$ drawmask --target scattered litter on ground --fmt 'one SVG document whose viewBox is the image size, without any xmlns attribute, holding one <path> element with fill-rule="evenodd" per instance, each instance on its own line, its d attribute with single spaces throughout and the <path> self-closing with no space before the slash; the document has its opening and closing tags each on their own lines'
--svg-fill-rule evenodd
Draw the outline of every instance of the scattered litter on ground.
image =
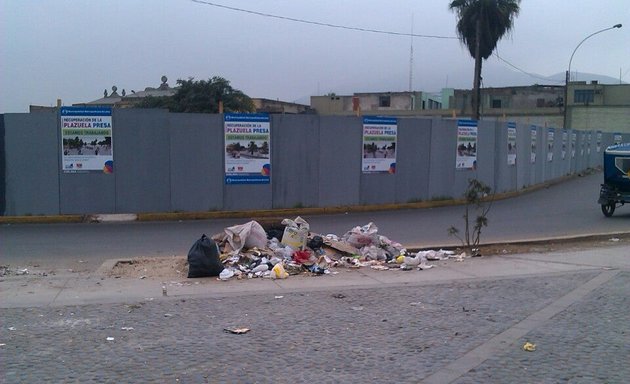
<svg viewBox="0 0 630 384">
<path fill-rule="evenodd" d="M 121 327 L 121 330 L 130 331 L 130 330 L 134 330 L 134 328 L 132 327 Z"/>
<path fill-rule="evenodd" d="M 113 337 L 107 337 L 106 340 L 109 341 L 113 341 L 116 339 Z"/>
<path fill-rule="evenodd" d="M 614 237 L 612 238 L 608 241 L 615 242 L 619 242 L 620 240 L 620 238 Z"/>
<path fill-rule="evenodd" d="M 249 332 L 251 330 L 248 328 L 225 328 L 224 331 L 228 333 L 237 334 L 244 334 Z"/>
<path fill-rule="evenodd" d="M 131 305 L 126 305 L 127 309 L 128 307 L 128 313 L 130 313 L 135 309 L 139 309 L 143 306 L 140 304 L 129 304 Z"/>
<path fill-rule="evenodd" d="M 276 296 L 273 298 L 277 299 L 281 299 L 285 297 L 283 296 L 279 295 L 281 296 Z"/>
<path fill-rule="evenodd" d="M 527 342 L 522 346 L 523 350 L 530 352 L 532 352 L 536 350 L 536 344 L 530 343 L 531 342 Z"/>
</svg>

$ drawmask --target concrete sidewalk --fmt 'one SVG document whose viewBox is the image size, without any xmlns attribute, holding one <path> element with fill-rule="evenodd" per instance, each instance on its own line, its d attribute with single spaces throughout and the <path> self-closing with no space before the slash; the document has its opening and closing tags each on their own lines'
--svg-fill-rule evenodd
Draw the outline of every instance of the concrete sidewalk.
<svg viewBox="0 0 630 384">
<path fill-rule="evenodd" d="M 526 276 L 532 277 L 581 271 L 630 270 L 630 245 L 620 243 L 601 248 L 565 252 L 535 253 L 468 258 L 459 263 L 453 259 L 431 262 L 436 267 L 426 270 L 401 271 L 394 265 L 392 269 L 385 271 L 376 270 L 366 267 L 356 269 L 334 268 L 332 274 L 321 276 L 293 275 L 284 280 L 252 279 L 221 281 L 215 278 L 183 279 L 164 281 L 156 279 L 116 278 L 106 275 L 113 266 L 115 261 L 108 261 L 94 273 L 80 273 L 64 272 L 46 276 L 38 275 L 4 276 L 0 281 L 0 308 L 37 307 L 128 302 L 151 300 L 168 300 L 172 298 L 199 297 L 219 297 L 267 293 L 281 294 L 291 292 L 321 291 L 363 287 L 393 287 L 426 285 L 454 281 L 515 278 Z M 163 286 L 166 287 L 167 296 L 163 296 Z"/>
</svg>

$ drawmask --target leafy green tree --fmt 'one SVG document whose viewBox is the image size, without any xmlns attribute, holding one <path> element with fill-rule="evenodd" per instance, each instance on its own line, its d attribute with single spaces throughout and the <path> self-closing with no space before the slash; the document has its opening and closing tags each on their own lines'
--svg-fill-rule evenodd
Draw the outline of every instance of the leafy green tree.
<svg viewBox="0 0 630 384">
<path fill-rule="evenodd" d="M 174 102 L 172 97 L 167 96 L 157 97 L 153 96 L 149 96 L 142 99 L 134 105 L 137 108 L 162 108 L 167 109 L 173 113 L 177 107 Z"/>
<path fill-rule="evenodd" d="M 255 108 L 251 98 L 239 90 L 232 88 L 229 81 L 221 77 L 216 76 L 206 80 L 195 81 L 193 77 L 186 80 L 177 79 L 178 88 L 176 93 L 171 97 L 148 97 L 139 102 L 135 107 L 144 108 L 166 108 L 171 112 L 183 112 L 216 113 L 220 111 L 219 105 L 222 103 L 224 112 L 254 112 Z"/>
<path fill-rule="evenodd" d="M 490 57 L 500 39 L 512 30 L 514 19 L 518 16 L 520 9 L 520 0 L 454 0 L 449 3 L 449 9 L 457 14 L 458 20 L 456 28 L 459 38 L 468 49 L 470 54 L 475 60 L 473 95 L 472 99 L 474 119 L 479 120 L 480 114 L 480 85 L 482 61 Z"/>
</svg>

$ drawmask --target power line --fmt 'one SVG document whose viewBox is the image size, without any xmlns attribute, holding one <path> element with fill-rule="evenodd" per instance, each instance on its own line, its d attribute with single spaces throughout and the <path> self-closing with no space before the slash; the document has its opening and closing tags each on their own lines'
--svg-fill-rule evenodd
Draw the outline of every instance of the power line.
<svg viewBox="0 0 630 384">
<path fill-rule="evenodd" d="M 498 52 L 495 51 L 494 53 L 497 58 L 501 61 L 513 68 L 533 78 L 539 79 L 556 83 L 563 84 L 564 84 L 564 81 L 556 80 L 543 77 L 535 75 L 524 70 L 516 66 L 499 56 Z"/>
<path fill-rule="evenodd" d="M 401 36 L 407 36 L 423 38 L 448 39 L 459 39 L 456 37 L 451 36 L 429 35 L 397 32 L 364 28 L 347 26 L 301 19 L 271 14 L 249 10 L 218 4 L 212 2 L 200 0 L 190 0 L 195 3 L 241 12 L 266 17 L 278 19 L 300 23 L 341 29 L 383 34 Z"/>
<path fill-rule="evenodd" d="M 435 35 L 416 34 L 412 32 L 408 33 L 379 30 L 367 28 L 353 27 L 328 23 L 320 22 L 277 15 L 255 11 L 234 7 L 232 7 L 203 0 L 189 0 L 195 3 L 229 10 L 239 12 L 265 17 L 272 18 L 299 23 L 307 24 L 326 27 L 364 32 L 383 34 L 399 36 L 404 36 L 424 38 L 447 39 L 454 39 L 459 40 L 459 37 Z M 550 79 L 535 75 L 524 70 L 507 61 L 501 57 L 495 52 L 496 57 L 501 61 L 513 68 L 533 78 L 558 83 L 564 83 L 564 81 Z"/>
</svg>

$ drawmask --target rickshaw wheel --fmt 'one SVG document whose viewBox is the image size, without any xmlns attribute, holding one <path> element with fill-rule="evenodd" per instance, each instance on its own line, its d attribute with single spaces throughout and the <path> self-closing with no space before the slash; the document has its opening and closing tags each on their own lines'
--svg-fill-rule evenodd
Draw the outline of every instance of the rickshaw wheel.
<svg viewBox="0 0 630 384">
<path fill-rule="evenodd" d="M 601 209 L 603 214 L 607 217 L 611 217 L 613 214 L 615 210 L 615 203 L 613 202 L 605 204 L 601 204 Z"/>
</svg>

